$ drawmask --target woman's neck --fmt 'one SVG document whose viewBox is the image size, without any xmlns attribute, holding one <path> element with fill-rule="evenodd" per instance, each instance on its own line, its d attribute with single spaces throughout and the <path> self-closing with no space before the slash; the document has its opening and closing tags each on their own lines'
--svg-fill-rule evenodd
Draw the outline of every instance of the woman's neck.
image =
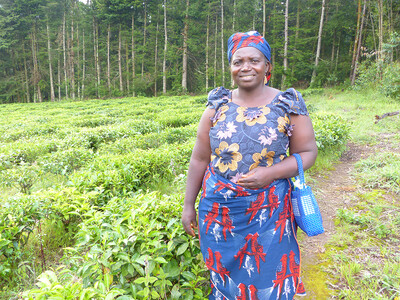
<svg viewBox="0 0 400 300">
<path fill-rule="evenodd" d="M 256 88 L 248 89 L 241 88 L 239 87 L 233 91 L 232 96 L 232 101 L 237 104 L 242 106 L 255 107 L 265 105 L 272 101 L 273 97 L 270 100 L 269 94 L 270 94 L 269 90 L 270 88 L 263 85 Z M 275 92 L 274 96 L 277 94 Z"/>
</svg>

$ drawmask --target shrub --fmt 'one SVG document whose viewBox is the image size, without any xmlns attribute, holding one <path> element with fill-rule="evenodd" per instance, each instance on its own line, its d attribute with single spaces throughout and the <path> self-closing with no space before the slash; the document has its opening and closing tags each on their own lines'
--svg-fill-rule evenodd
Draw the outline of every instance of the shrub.
<svg viewBox="0 0 400 300">
<path fill-rule="evenodd" d="M 38 164 L 44 172 L 49 172 L 55 174 L 60 174 L 64 175 L 69 174 L 77 170 L 83 166 L 88 162 L 94 158 L 93 151 L 89 149 L 77 148 L 70 148 L 72 149 L 61 150 L 44 156 L 38 159 Z"/>
<path fill-rule="evenodd" d="M 328 113 L 319 112 L 311 115 L 311 118 L 313 123 L 316 140 L 317 145 L 319 150 L 333 150 L 346 144 L 347 140 L 349 137 L 350 127 L 348 123 L 340 116 Z"/>
<path fill-rule="evenodd" d="M 21 193 L 28 194 L 31 192 L 31 189 L 40 176 L 42 171 L 36 164 L 30 165 L 22 162 L 20 165 L 11 169 L 1 171 L 0 176 L 2 185 L 10 187 L 14 187 L 18 188 Z"/>
<path fill-rule="evenodd" d="M 94 207 L 85 215 L 86 217 L 79 226 L 78 237 L 76 245 L 69 248 L 64 260 L 67 266 L 59 274 L 69 274 L 65 280 L 59 280 L 54 272 L 47 272 L 39 278 L 38 289 L 27 291 L 26 295 L 34 296 L 47 291 L 52 291 L 56 296 L 53 282 L 57 283 L 60 290 L 69 290 L 75 283 L 77 288 L 75 298 L 69 297 L 63 299 L 74 299 L 80 296 L 84 299 L 84 293 L 90 291 L 103 291 L 103 297 L 106 292 L 115 291 L 115 296 L 121 295 L 120 299 L 190 299 L 194 297 L 204 299 L 209 291 L 208 274 L 202 263 L 198 240 L 188 236 L 182 231 L 179 218 L 182 200 L 182 195 L 162 196 L 157 192 L 145 194 L 138 194 L 134 197 L 125 199 L 115 198 L 111 200 L 100 211 Z M 92 294 L 93 299 L 105 299 L 96 294 Z M 75 282 L 71 281 L 74 276 Z"/>
<path fill-rule="evenodd" d="M 400 64 L 399 62 L 395 62 L 391 64 L 390 64 L 383 70 L 381 83 L 380 88 L 381 91 L 387 96 L 400 100 Z"/>
<path fill-rule="evenodd" d="M 173 181 L 174 177 L 180 174 L 187 169 L 194 141 L 181 145 L 177 144 L 165 145 L 157 149 L 145 150 L 138 149 L 133 152 L 122 155 L 106 155 L 100 156 L 86 169 L 76 173 L 71 178 L 72 184 L 83 191 L 101 190 L 102 196 L 108 199 L 114 196 L 125 195 L 147 187 L 158 181 Z"/>
<path fill-rule="evenodd" d="M 19 196 L 10 198 L 7 201 L 0 203 L 0 281 L 1 285 L 9 283 L 17 279 L 15 277 L 20 271 L 18 267 L 24 256 L 24 246 L 28 243 L 29 237 L 37 225 L 37 221 L 43 218 L 47 211 L 46 207 L 43 205 L 43 201 L 38 197 L 34 196 Z"/>
</svg>

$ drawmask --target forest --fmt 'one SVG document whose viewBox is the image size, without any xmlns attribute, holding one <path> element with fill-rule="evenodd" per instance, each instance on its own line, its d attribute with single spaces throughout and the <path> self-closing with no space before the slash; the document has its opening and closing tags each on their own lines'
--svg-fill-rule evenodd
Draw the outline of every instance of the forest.
<svg viewBox="0 0 400 300">
<path fill-rule="evenodd" d="M 256 0 L 252 1 L 236 0 L 90 0 L 86 3 L 75 0 L 0 0 L 0 103 L 18 103 L 122 97 L 129 96 L 147 96 L 206 93 L 214 86 L 230 86 L 231 82 L 226 55 L 226 41 L 231 34 L 238 31 L 256 30 L 263 34 L 271 45 L 273 70 L 271 85 L 278 88 L 293 86 L 299 88 L 316 87 L 362 85 L 369 81 L 379 81 L 385 95 L 399 97 L 400 0 Z"/>
</svg>

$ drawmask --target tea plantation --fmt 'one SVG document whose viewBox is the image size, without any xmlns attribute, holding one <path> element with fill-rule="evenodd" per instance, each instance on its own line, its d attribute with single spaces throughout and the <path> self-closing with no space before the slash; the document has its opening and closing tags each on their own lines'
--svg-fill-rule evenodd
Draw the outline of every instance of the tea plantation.
<svg viewBox="0 0 400 300">
<path fill-rule="evenodd" d="M 180 217 L 187 168 L 196 134 L 197 124 L 205 107 L 206 96 L 182 97 L 132 98 L 70 102 L 0 105 L 0 136 L 0 299 L 204 299 L 209 291 L 208 273 L 203 264 L 197 239 L 192 239 L 184 233 L 180 223 Z M 311 111 L 319 149 L 324 151 L 341 148 L 348 138 L 349 128 L 340 116 Z"/>
</svg>

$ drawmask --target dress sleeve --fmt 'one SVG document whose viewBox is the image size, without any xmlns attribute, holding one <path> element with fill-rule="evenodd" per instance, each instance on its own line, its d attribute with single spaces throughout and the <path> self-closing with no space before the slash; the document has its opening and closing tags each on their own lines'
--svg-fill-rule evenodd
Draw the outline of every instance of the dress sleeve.
<svg viewBox="0 0 400 300">
<path fill-rule="evenodd" d="M 302 96 L 299 92 L 292 88 L 290 88 L 281 94 L 278 98 L 285 108 L 288 113 L 290 113 L 300 115 L 309 115 L 305 102 Z"/>
<path fill-rule="evenodd" d="M 231 92 L 227 89 L 223 87 L 219 87 L 214 89 L 209 92 L 208 97 L 207 107 L 213 109 L 218 110 L 218 109 L 221 105 L 226 103 L 229 101 Z"/>
</svg>

